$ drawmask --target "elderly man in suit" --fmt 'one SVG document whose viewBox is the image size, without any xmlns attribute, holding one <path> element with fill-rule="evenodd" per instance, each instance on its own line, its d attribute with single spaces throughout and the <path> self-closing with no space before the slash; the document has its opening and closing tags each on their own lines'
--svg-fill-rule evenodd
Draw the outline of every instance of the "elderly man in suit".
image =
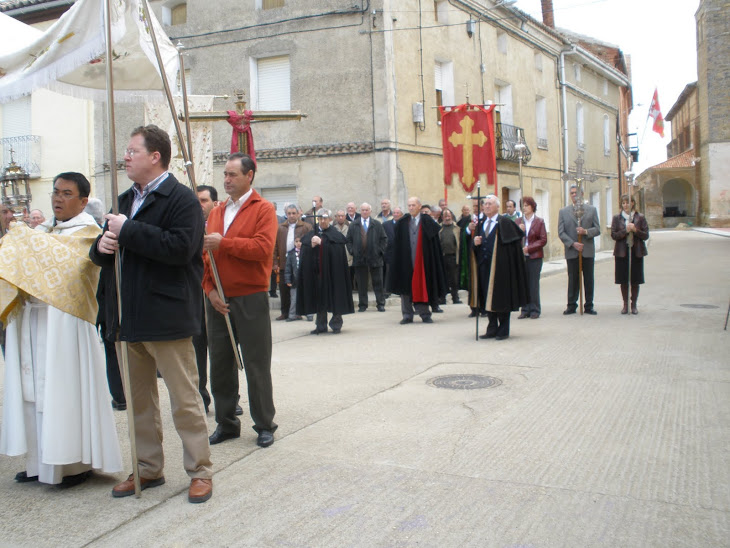
<svg viewBox="0 0 730 548">
<path fill-rule="evenodd" d="M 583 280 L 585 288 L 585 296 L 584 313 L 592 315 L 597 315 L 593 302 L 594 292 L 594 269 L 595 249 L 594 238 L 601 235 L 598 214 L 596 208 L 589 204 L 583 204 L 583 213 L 579 220 L 577 213 L 579 204 L 577 186 L 573 185 L 570 189 L 570 194 L 573 204 L 561 209 L 559 213 L 558 226 L 558 234 L 565 247 L 565 253 L 568 275 L 568 302 L 564 315 L 576 313 L 579 294 L 579 255 L 582 255 Z"/>
<path fill-rule="evenodd" d="M 381 223 L 371 218 L 372 207 L 367 203 L 363 203 L 360 208 L 361 218 L 351 223 L 347 235 L 347 250 L 353 258 L 353 264 L 357 281 L 359 300 L 358 312 L 364 312 L 368 306 L 368 273 L 370 275 L 376 299 L 377 311 L 385 312 L 385 302 L 383 282 L 383 268 L 388 239 Z"/>
</svg>

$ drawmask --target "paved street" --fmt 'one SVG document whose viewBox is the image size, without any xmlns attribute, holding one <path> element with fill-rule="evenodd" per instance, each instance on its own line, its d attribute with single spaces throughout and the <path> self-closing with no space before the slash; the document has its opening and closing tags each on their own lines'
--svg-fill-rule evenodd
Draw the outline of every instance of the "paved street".
<svg viewBox="0 0 730 548">
<path fill-rule="evenodd" d="M 167 483 L 136 498 L 112 499 L 110 489 L 127 474 L 97 475 L 83 485 L 67 490 L 40 484 L 16 484 L 12 477 L 23 468 L 23 458 L 0 457 L 0 544 L 4 546 L 226 546 L 377 547 L 730 546 L 730 331 L 723 331 L 730 295 L 730 237 L 695 231 L 652 232 L 637 316 L 621 316 L 620 290 L 613 283 L 613 263 L 608 252 L 596 266 L 596 316 L 563 316 L 567 281 L 562 260 L 547 266 L 542 282 L 543 316 L 538 320 L 513 320 L 509 341 L 474 341 L 474 324 L 465 305 L 447 305 L 432 325 L 399 325 L 399 307 L 393 298 L 383 314 L 370 310 L 346 316 L 341 335 L 309 336 L 310 322 L 273 322 L 275 399 L 279 427 L 273 447 L 258 449 L 253 430 L 244 429 L 241 438 L 212 447 L 215 471 L 213 499 L 202 505 L 189 504 L 180 443 L 171 422 L 168 401 L 163 397 Z M 451 375 L 487 375 L 493 386 L 463 390 L 436 387 L 436 378 Z M 125 461 L 129 462 L 126 415 L 115 413 Z"/>
</svg>

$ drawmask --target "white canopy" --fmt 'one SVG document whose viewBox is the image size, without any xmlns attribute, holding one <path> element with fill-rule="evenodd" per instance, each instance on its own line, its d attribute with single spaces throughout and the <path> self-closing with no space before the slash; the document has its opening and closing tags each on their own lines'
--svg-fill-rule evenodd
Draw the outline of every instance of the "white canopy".
<svg viewBox="0 0 730 548">
<path fill-rule="evenodd" d="M 106 100 L 106 66 L 104 16 L 104 0 L 79 0 L 56 23 L 30 43 L 14 42 L 12 52 L 0 51 L 0 102 L 7 102 L 30 93 L 39 86 L 83 98 Z M 177 51 L 152 13 L 144 17 L 140 0 L 111 0 L 111 28 L 113 51 L 113 82 L 116 100 L 132 101 L 137 100 L 164 99 L 163 86 L 148 26 L 150 21 L 154 27 L 170 88 L 174 90 L 179 67 Z M 3 24 L 3 45 L 11 41 L 5 38 Z"/>
<path fill-rule="evenodd" d="M 4 56 L 30 44 L 40 36 L 43 32 L 2 13 L 0 13 L 0 36 L 2 36 L 2 41 L 0 41 L 0 56 Z"/>
</svg>

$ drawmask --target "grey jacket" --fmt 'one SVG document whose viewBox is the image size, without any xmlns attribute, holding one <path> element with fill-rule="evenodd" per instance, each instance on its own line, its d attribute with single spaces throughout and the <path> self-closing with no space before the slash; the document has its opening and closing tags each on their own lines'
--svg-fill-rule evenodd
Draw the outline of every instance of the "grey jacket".
<svg viewBox="0 0 730 548">
<path fill-rule="evenodd" d="M 558 234 L 565 247 L 565 259 L 571 259 L 578 258 L 579 252 L 571 245 L 579 240 L 577 231 L 578 223 L 575 215 L 573 205 L 563 208 L 559 211 L 558 226 Z M 588 204 L 584 204 L 584 212 L 579 225 L 587 230 L 587 234 L 583 236 L 581 241 L 584 245 L 583 252 L 583 257 L 591 258 L 595 258 L 595 249 L 594 238 L 600 235 L 600 227 L 598 215 L 596 208 Z"/>
</svg>

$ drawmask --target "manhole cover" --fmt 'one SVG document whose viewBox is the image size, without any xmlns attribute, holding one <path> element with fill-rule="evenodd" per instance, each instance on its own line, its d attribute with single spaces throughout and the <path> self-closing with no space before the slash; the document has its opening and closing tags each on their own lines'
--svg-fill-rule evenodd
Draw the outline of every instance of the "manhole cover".
<svg viewBox="0 0 730 548">
<path fill-rule="evenodd" d="M 719 307 L 715 305 L 701 304 L 681 304 L 680 306 L 682 307 L 696 309 L 715 309 L 719 308 Z"/>
<path fill-rule="evenodd" d="M 457 390 L 469 390 L 489 388 L 498 386 L 503 383 L 500 379 L 488 376 L 463 374 L 464 375 L 451 375 L 436 377 L 429 380 L 426 384 L 439 388 L 443 388 Z"/>
</svg>

